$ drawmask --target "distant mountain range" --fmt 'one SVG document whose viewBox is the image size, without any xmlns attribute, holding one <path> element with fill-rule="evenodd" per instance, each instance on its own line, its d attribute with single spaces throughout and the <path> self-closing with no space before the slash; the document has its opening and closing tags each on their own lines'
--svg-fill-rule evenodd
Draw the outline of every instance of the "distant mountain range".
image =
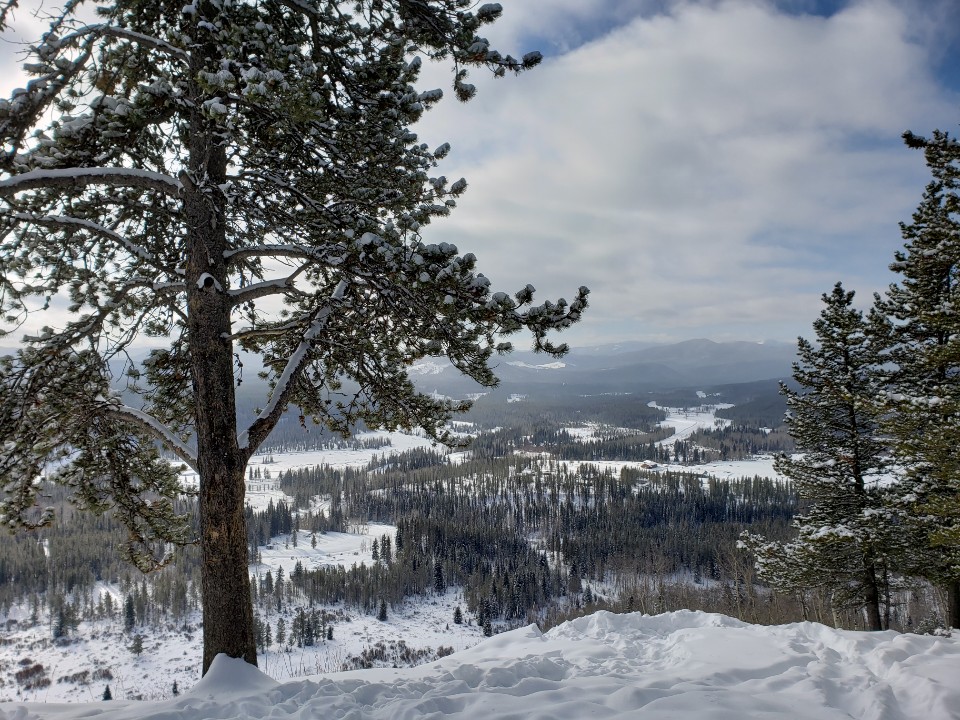
<svg viewBox="0 0 960 720">
<path fill-rule="evenodd" d="M 718 342 L 705 339 L 696 339 L 673 344 L 647 346 L 631 343 L 572 349 L 569 354 L 560 360 L 528 352 L 517 352 L 495 359 L 496 372 L 504 389 L 517 392 L 554 385 L 575 386 L 584 392 L 635 392 L 686 387 L 703 387 L 788 377 L 791 373 L 791 364 L 796 358 L 796 346 L 784 343 Z M 430 359 L 411 366 L 411 376 L 420 389 L 457 397 L 476 390 L 476 386 L 459 375 L 456 370 L 442 359 Z"/>
<path fill-rule="evenodd" d="M 677 388 L 712 386 L 788 377 L 791 373 L 791 364 L 796 358 L 796 347 L 792 344 L 772 342 L 717 342 L 705 339 L 695 339 L 677 343 L 655 345 L 631 342 L 572 349 L 568 355 L 559 360 L 540 354 L 520 351 L 494 358 L 495 372 L 501 380 L 501 388 L 513 392 L 549 391 L 550 387 L 561 386 L 584 393 L 639 392 Z M 411 378 L 421 390 L 456 397 L 463 397 L 482 389 L 461 375 L 443 358 L 419 361 L 409 368 Z M 259 384 L 254 371 L 244 373 L 244 383 Z M 243 358 L 247 369 L 259 367 L 259 363 L 253 358 Z M 0 355 L 14 352 L 8 348 L 0 348 Z"/>
</svg>

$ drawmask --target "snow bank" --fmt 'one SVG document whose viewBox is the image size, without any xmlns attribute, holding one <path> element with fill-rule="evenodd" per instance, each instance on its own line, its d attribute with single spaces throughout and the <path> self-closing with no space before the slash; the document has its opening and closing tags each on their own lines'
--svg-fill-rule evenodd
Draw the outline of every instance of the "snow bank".
<svg viewBox="0 0 960 720">
<path fill-rule="evenodd" d="M 532 626 L 499 635 L 471 649 L 418 668 L 357 671 L 278 684 L 239 661 L 219 658 L 206 678 L 177 699 L 157 702 L 103 702 L 77 705 L 1 704 L 1 720 L 76 720 L 95 716 L 104 720 L 181 720 L 257 718 L 364 718 L 369 720 L 511 718 L 530 720 L 582 720 L 586 718 L 736 720 L 751 718 L 902 720 L 949 720 L 960 707 L 960 640 L 907 634 L 839 631 L 809 622 L 773 627 L 753 626 L 721 615 L 682 611 L 657 616 L 597 614 L 566 623 L 543 635 Z"/>
</svg>

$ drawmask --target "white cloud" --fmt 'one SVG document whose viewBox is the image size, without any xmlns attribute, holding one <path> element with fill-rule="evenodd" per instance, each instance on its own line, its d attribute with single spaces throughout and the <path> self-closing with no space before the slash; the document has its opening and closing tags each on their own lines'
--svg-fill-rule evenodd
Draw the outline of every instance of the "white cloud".
<svg viewBox="0 0 960 720">
<path fill-rule="evenodd" d="M 896 221 L 908 218 L 926 183 L 921 154 L 904 149 L 897 138 L 904 129 L 954 128 L 959 99 L 936 84 L 930 65 L 941 60 L 943 24 L 930 23 L 914 6 L 941 11 L 952 2 L 861 0 L 828 18 L 803 15 L 806 0 L 780 0 L 791 12 L 764 1 L 598 0 L 511 0 L 488 34 L 497 48 L 517 55 L 542 43 L 557 51 L 532 73 L 496 81 L 474 72 L 481 94 L 466 106 L 450 98 L 429 113 L 416 131 L 434 146 L 449 140 L 455 150 L 437 171 L 454 178 L 465 175 L 472 186 L 452 217 L 426 230 L 429 242 L 448 240 L 479 256 L 482 268 L 500 289 L 512 290 L 532 281 L 545 297 L 572 294 L 581 283 L 593 288 L 591 310 L 569 336 L 574 342 L 643 338 L 790 338 L 807 333 L 820 308 L 819 295 L 840 278 L 865 297 L 894 279 L 886 268 L 900 242 Z M 20 9 L 17 27 L 23 37 L 36 37 L 44 25 Z M 449 70 L 428 68 L 423 85 L 449 87 Z M 17 46 L 0 47 L 0 62 L 10 68 Z M 1 80 L 23 83 L 10 71 Z"/>
<path fill-rule="evenodd" d="M 885 269 L 900 242 L 896 222 L 908 217 L 926 182 L 920 155 L 902 147 L 898 135 L 908 127 L 923 132 L 955 123 L 956 103 L 932 78 L 925 46 L 912 41 L 905 12 L 888 2 L 860 2 L 828 18 L 783 13 L 762 2 L 680 3 L 670 13 L 637 18 L 519 78 L 481 83 L 481 95 L 466 107 L 449 103 L 430 114 L 420 129 L 424 138 L 452 141 L 454 152 L 443 173 L 470 179 L 472 188 L 453 217 L 428 231 L 476 252 L 495 283 L 509 288 L 530 281 L 550 294 L 571 293 L 579 283 L 594 287 L 593 308 L 572 337 L 594 342 L 609 334 L 622 337 L 711 335 L 791 338 L 807 330 L 819 311 L 819 295 L 840 278 L 868 292 L 892 280 Z M 559 28 L 569 3 L 539 3 L 541 14 Z"/>
</svg>

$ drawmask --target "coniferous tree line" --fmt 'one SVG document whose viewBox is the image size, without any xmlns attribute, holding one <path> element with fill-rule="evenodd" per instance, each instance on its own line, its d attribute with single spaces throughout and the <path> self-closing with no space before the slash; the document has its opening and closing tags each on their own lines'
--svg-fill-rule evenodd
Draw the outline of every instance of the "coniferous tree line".
<svg viewBox="0 0 960 720">
<path fill-rule="evenodd" d="M 658 443 L 670 437 L 674 432 L 673 428 L 660 428 L 653 424 L 642 432 L 624 432 L 613 436 L 596 439 L 576 440 L 564 427 L 544 422 L 537 426 L 506 427 L 482 434 L 472 440 L 469 450 L 474 457 L 499 458 L 516 451 L 547 451 L 562 460 L 618 460 L 637 461 L 657 459 Z"/>
<path fill-rule="evenodd" d="M 715 417 L 730 420 L 732 424 L 753 428 L 764 428 L 772 430 L 782 429 L 784 416 L 787 410 L 786 403 L 783 397 L 779 392 L 779 384 L 776 380 L 763 383 L 753 384 L 756 388 L 755 395 L 740 402 L 732 390 L 728 390 L 723 396 L 724 402 L 730 402 L 734 403 L 732 407 L 715 409 Z"/>
<path fill-rule="evenodd" d="M 626 393 L 620 394 L 586 394 L 560 386 L 549 386 L 548 390 L 534 392 L 528 395 L 521 402 L 507 403 L 508 391 L 504 389 L 497 389 L 478 399 L 462 418 L 488 430 L 500 427 L 518 428 L 528 434 L 540 427 L 577 425 L 587 418 L 600 424 L 634 429 L 643 432 L 652 431 L 656 424 L 666 416 L 664 411 L 648 405 L 651 400 L 657 400 L 660 396 L 656 394 Z"/>
<path fill-rule="evenodd" d="M 792 486 L 755 477 L 734 482 L 709 480 L 684 472 L 657 474 L 630 468 L 615 475 L 585 463 L 574 472 L 550 457 L 509 454 L 502 458 L 476 458 L 454 466 L 429 453 L 411 453 L 393 466 L 380 465 L 374 473 L 318 467 L 285 473 L 282 480 L 302 495 L 325 498 L 322 512 L 280 501 L 261 511 L 246 511 L 251 568 L 258 578 L 252 589 L 258 614 L 257 642 L 269 645 L 268 632 L 276 643 L 278 618 L 286 618 L 283 631 L 293 645 L 320 637 L 315 625 L 291 624 L 299 607 L 344 607 L 375 616 L 384 602 L 388 608 L 410 597 L 457 587 L 463 592 L 468 621 L 484 627 L 503 622 L 556 621 L 560 606 L 573 613 L 592 607 L 628 608 L 654 611 L 691 606 L 734 614 L 753 621 L 780 622 L 808 617 L 857 626 L 829 593 L 775 594 L 762 590 L 736 550 L 737 537 L 745 529 L 786 542 L 793 513 L 805 507 Z M 110 617 L 132 634 L 153 623 L 181 624 L 186 614 L 200 606 L 196 559 L 146 577 L 119 576 L 125 604 L 106 602 L 92 593 L 93 581 L 75 582 L 73 592 L 35 592 L 40 616 L 46 612 L 67 636 L 79 620 Z M 371 521 L 396 524 L 397 538 L 375 535 L 373 564 L 308 570 L 300 566 L 288 577 L 264 575 L 257 567 L 258 549 L 270 542 L 309 543 L 312 534 L 361 526 Z M 910 618 L 895 607 L 891 623 L 904 628 Z M 63 525 L 95 520 L 78 512 Z M 110 541 L 100 537 L 97 545 L 109 547 Z"/>
<path fill-rule="evenodd" d="M 531 439 L 532 449 L 549 449 L 558 459 L 587 461 L 608 460 L 640 461 L 662 459 L 660 442 L 674 434 L 674 428 L 658 428 L 652 432 L 641 434 L 624 435 L 617 437 L 595 439 L 591 438 L 575 443 L 568 433 L 562 430 L 554 433 L 544 432 L 534 435 Z"/>
<path fill-rule="evenodd" d="M 776 429 L 767 430 L 757 426 L 739 424 L 698 430 L 690 436 L 689 445 L 701 450 L 705 461 L 726 460 L 743 460 L 755 455 L 792 452 L 795 448 L 795 441 L 782 425 Z"/>
<path fill-rule="evenodd" d="M 932 178 L 910 223 L 900 224 L 905 243 L 890 267 L 897 277 L 884 294 L 877 294 L 867 314 L 853 306 L 854 296 L 839 283 L 823 297 L 824 307 L 814 326 L 816 342 L 800 339 L 793 376 L 798 388 L 782 386 L 788 408 L 787 425 L 802 455 L 779 457 L 778 470 L 794 480 L 808 508 L 795 519 L 797 538 L 786 543 L 755 536 L 745 536 L 745 545 L 755 553 L 760 576 L 783 590 L 817 587 L 829 591 L 838 606 L 862 609 L 872 630 L 889 627 L 892 608 L 901 588 L 926 580 L 940 588 L 944 599 L 941 623 L 960 628 L 960 435 L 960 278 L 960 143 L 939 130 L 928 139 L 905 133 L 907 145 L 923 150 Z"/>
<path fill-rule="evenodd" d="M 728 484 L 683 474 L 661 476 L 626 470 L 617 478 L 588 465 L 573 474 L 555 462 L 517 456 L 495 460 L 484 458 L 454 467 L 440 465 L 411 472 L 386 472 L 376 475 L 377 491 L 344 492 L 343 505 L 348 515 L 398 524 L 395 554 L 382 555 L 374 567 L 326 568 L 305 574 L 302 591 L 311 602 L 356 602 L 364 611 L 373 613 L 381 596 L 391 602 L 447 584 L 463 587 L 469 609 L 479 619 L 507 620 L 545 613 L 553 600 L 580 591 L 579 578 L 599 580 L 611 577 L 685 573 L 691 577 L 722 577 L 722 557 L 733 553 L 739 533 L 747 526 L 785 536 L 797 501 L 790 487 L 757 478 Z M 531 536 L 540 540 L 531 546 Z"/>
</svg>

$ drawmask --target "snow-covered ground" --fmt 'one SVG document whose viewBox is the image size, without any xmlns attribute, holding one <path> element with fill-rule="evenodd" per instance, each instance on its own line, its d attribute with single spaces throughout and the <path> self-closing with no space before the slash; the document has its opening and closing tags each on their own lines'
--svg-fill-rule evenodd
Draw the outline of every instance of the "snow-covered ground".
<svg viewBox="0 0 960 720">
<path fill-rule="evenodd" d="M 729 420 L 715 417 L 715 410 L 733 407 L 729 404 L 719 404 L 699 407 L 695 409 L 682 409 L 661 407 L 654 400 L 647 405 L 667 412 L 667 418 L 659 423 L 662 428 L 672 427 L 675 431 L 673 435 L 657 444 L 672 446 L 677 440 L 687 440 L 696 430 L 705 430 L 725 427 L 730 424 Z"/>
<path fill-rule="evenodd" d="M 373 540 L 387 534 L 393 542 L 396 532 L 396 526 L 371 523 L 356 533 L 327 532 L 314 534 L 304 531 L 298 532 L 296 546 L 292 541 L 292 535 L 275 537 L 268 546 L 260 548 L 260 563 L 251 566 L 251 573 L 262 574 L 269 570 L 275 573 L 281 566 L 288 575 L 299 561 L 307 571 L 327 566 L 341 566 L 346 568 L 363 563 L 369 566 L 373 562 L 372 551 Z"/>
<path fill-rule="evenodd" d="M 655 465 L 647 461 L 562 461 L 571 471 L 576 472 L 580 465 L 591 465 L 610 472 L 616 475 L 625 467 L 658 472 L 685 472 L 725 480 L 734 480 L 746 477 L 750 478 L 757 476 L 775 479 L 783 479 L 774 469 L 773 456 L 765 455 L 737 461 L 721 461 L 699 464 L 682 464 L 672 463 Z M 660 423 L 660 427 L 673 427 L 675 433 L 657 444 L 671 446 L 678 440 L 686 440 L 698 430 L 702 430 L 725 427 L 730 421 L 715 416 L 715 410 L 733 406 L 726 404 L 711 405 L 688 410 L 661 407 L 652 401 L 649 406 L 665 410 L 668 416 Z M 571 434 L 578 433 L 580 440 L 594 432 L 594 427 L 588 425 L 582 428 L 564 428 Z"/>
<path fill-rule="evenodd" d="M 721 615 L 681 611 L 657 616 L 596 614 L 563 624 L 542 635 L 533 625 L 490 638 L 470 649 L 415 668 L 386 668 L 319 675 L 280 683 L 241 661 L 218 657 L 208 675 L 174 699 L 139 702 L 119 700 L 57 705 L 13 702 L 0 704 L 0 720 L 79 720 L 96 716 L 103 720 L 216 720 L 309 718 L 383 720 L 423 718 L 581 720 L 586 718 L 664 720 L 740 720 L 758 718 L 801 720 L 951 720 L 960 706 L 960 640 L 955 638 L 841 631 L 809 622 L 772 627 L 753 626 Z"/>
<path fill-rule="evenodd" d="M 424 436 L 399 432 L 376 431 L 356 434 L 356 439 L 363 441 L 389 440 L 389 445 L 378 448 L 342 449 L 328 449 L 304 451 L 277 452 L 268 450 L 253 456 L 248 465 L 248 470 L 268 471 L 273 478 L 277 478 L 287 470 L 316 467 L 324 465 L 337 469 L 365 467 L 375 457 L 397 454 L 414 449 L 435 447 L 436 443 Z M 269 490 L 261 492 L 248 492 L 246 498 L 248 504 L 256 510 L 264 510 L 272 499 L 274 503 L 288 498 L 278 490 Z M 196 486 L 198 476 L 191 469 L 181 474 L 182 481 L 189 486 Z"/>
<path fill-rule="evenodd" d="M 0 621 L 9 623 L 0 641 L 0 720 L 5 720 L 2 702 L 14 699 L 47 703 L 99 701 L 107 684 L 115 698 L 157 699 L 169 696 L 175 681 L 182 691 L 198 681 L 202 644 L 199 613 L 192 613 L 185 621 L 160 623 L 155 627 L 135 627 L 131 633 L 124 632 L 120 611 L 125 597 L 117 585 L 97 583 L 94 599 L 108 593 L 116 610 L 113 619 L 81 622 L 78 629 L 61 641 L 53 641 L 50 617 L 41 609 L 38 624 L 30 626 L 31 608 L 26 604 L 13 607 Z M 482 629 L 474 623 L 457 588 L 440 595 L 432 594 L 389 607 L 387 622 L 353 609 L 330 606 L 319 608 L 333 615 L 334 638 L 305 648 L 291 647 L 288 652 L 275 644 L 261 656 L 261 667 L 273 678 L 287 679 L 340 670 L 345 663 L 383 642 L 387 658 L 403 653 L 404 648 L 432 659 L 440 647 L 459 652 L 483 640 Z M 372 542 L 384 535 L 395 538 L 395 526 L 372 523 L 349 533 L 316 533 L 316 547 L 310 533 L 301 530 L 295 547 L 290 536 L 274 537 L 269 547 L 261 547 L 261 562 L 250 566 L 251 574 L 259 580 L 270 570 L 274 578 L 281 567 L 288 578 L 299 561 L 307 571 L 323 566 L 372 565 Z M 34 688 L 16 679 L 16 673 L 39 664 L 44 671 L 37 676 L 50 681 Z M 275 629 L 279 616 L 273 608 L 255 610 Z M 283 617 L 289 630 L 300 601 L 284 609 Z M 143 652 L 137 656 L 130 650 L 136 633 L 142 636 Z M 460 605 L 465 624 L 453 624 L 454 609 Z"/>
<path fill-rule="evenodd" d="M 745 477 L 750 478 L 757 476 L 774 479 L 785 479 L 774 471 L 774 456 L 756 456 L 749 459 L 733 461 L 719 461 L 702 464 L 680 464 L 674 463 L 654 465 L 645 461 L 557 461 L 567 465 L 570 471 L 574 472 L 582 465 L 589 465 L 608 471 L 617 476 L 624 467 L 660 473 L 670 472 L 677 473 L 689 473 L 726 480 L 737 480 Z"/>
<path fill-rule="evenodd" d="M 706 405 L 693 409 L 660 407 L 655 401 L 650 401 L 647 406 L 663 410 L 667 413 L 667 418 L 659 423 L 660 428 L 674 428 L 674 434 L 656 444 L 671 446 L 678 440 L 686 440 L 698 430 L 704 430 L 727 427 L 731 421 L 715 416 L 715 410 L 733 407 L 729 404 Z M 586 423 L 580 426 L 562 428 L 574 441 L 585 442 L 601 437 L 605 434 L 624 435 L 636 434 L 640 431 L 624 428 L 616 428 L 595 423 Z"/>
</svg>

